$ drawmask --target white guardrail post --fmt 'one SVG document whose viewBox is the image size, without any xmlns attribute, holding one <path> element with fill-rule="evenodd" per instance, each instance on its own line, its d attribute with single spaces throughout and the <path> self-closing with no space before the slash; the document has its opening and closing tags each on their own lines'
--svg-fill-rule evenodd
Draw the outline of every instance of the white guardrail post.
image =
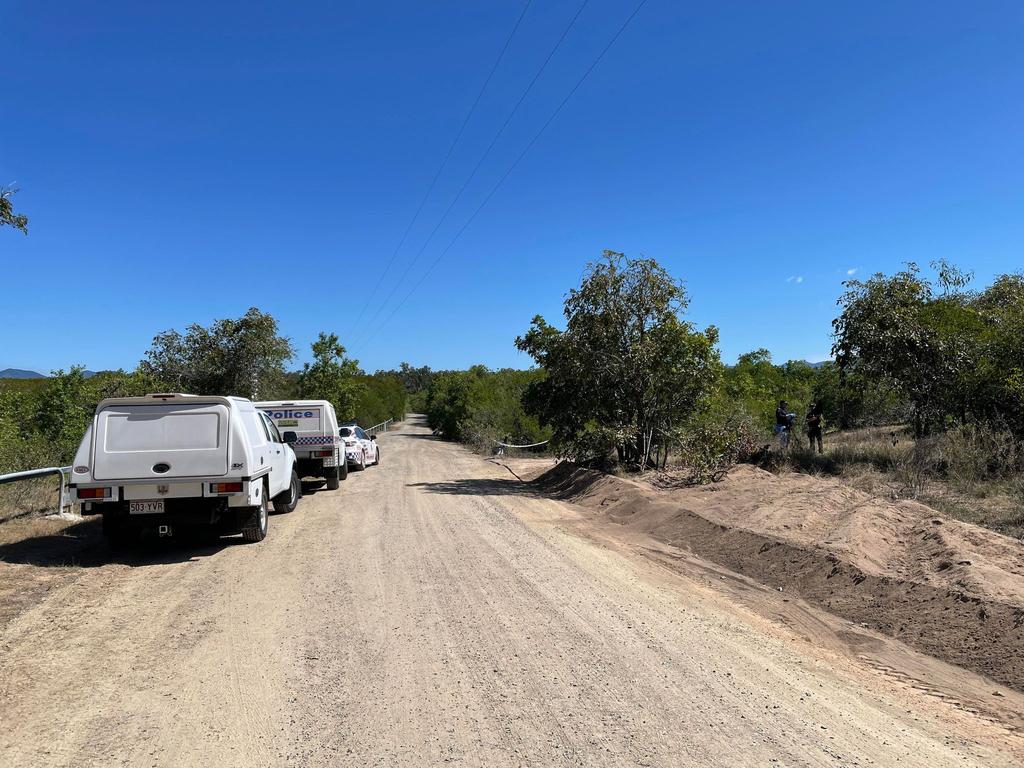
<svg viewBox="0 0 1024 768">
<path fill-rule="evenodd" d="M 48 467 L 4 474 L 0 475 L 0 485 L 25 480 L 46 476 L 52 474 L 57 474 L 60 478 L 60 492 L 57 512 L 62 514 L 66 505 L 66 484 L 65 475 L 70 473 L 72 467 L 68 467 Z"/>
</svg>

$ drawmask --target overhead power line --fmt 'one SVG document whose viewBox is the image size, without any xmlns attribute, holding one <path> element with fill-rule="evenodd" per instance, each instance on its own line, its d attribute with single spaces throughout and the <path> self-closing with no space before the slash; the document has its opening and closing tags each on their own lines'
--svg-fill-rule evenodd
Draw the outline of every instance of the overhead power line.
<svg viewBox="0 0 1024 768">
<path fill-rule="evenodd" d="M 385 299 L 378 307 L 368 323 L 370 326 L 388 304 L 427 248 L 479 170 L 531 91 L 562 44 L 588 4 L 589 0 L 583 1 L 544 60 L 526 87 L 520 95 L 514 106 L 465 180 L 422 245 L 408 264 L 400 277 L 395 283 Z"/>
<path fill-rule="evenodd" d="M 523 8 L 470 108 L 421 200 L 382 272 L 365 300 L 354 327 L 359 328 L 359 324 L 376 293 L 388 273 L 443 172 L 494 75 L 505 55 L 533 0 L 526 0 Z"/>
<path fill-rule="evenodd" d="M 397 312 L 420 287 L 432 271 L 454 245 L 522 160 L 526 156 L 564 107 L 593 71 L 643 7 L 648 0 L 641 0 L 633 11 L 624 21 L 606 45 L 588 67 L 540 128 L 466 221 L 435 259 L 417 282 L 395 307 L 383 322 L 371 329 L 370 334 L 364 341 L 369 342 L 375 334 L 392 319 Z"/>
</svg>

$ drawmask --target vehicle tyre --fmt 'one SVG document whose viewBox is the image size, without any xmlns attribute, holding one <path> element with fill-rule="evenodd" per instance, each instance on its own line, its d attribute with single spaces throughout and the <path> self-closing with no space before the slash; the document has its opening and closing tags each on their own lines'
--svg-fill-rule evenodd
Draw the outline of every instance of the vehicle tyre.
<svg viewBox="0 0 1024 768">
<path fill-rule="evenodd" d="M 356 463 L 353 468 L 357 471 L 361 471 L 365 470 L 366 466 L 366 456 L 364 451 L 361 455 L 359 462 Z"/>
<path fill-rule="evenodd" d="M 375 450 L 375 459 L 373 463 L 374 466 L 378 466 L 380 463 L 380 450 L 378 445 Z"/>
<path fill-rule="evenodd" d="M 339 459 L 339 463 L 337 469 L 339 482 L 347 479 L 349 470 L 347 456 L 344 452 L 342 452 Z"/>
<path fill-rule="evenodd" d="M 337 490 L 340 486 L 339 473 L 340 475 L 340 467 L 329 468 L 325 473 L 326 479 L 326 486 L 327 490 Z"/>
<path fill-rule="evenodd" d="M 250 509 L 251 513 L 249 518 L 242 528 L 242 535 L 245 540 L 253 543 L 262 541 L 267 535 L 269 519 L 268 500 L 266 490 L 266 486 L 264 485 L 259 505 Z"/>
<path fill-rule="evenodd" d="M 279 514 L 291 513 L 297 506 L 301 493 L 301 484 L 297 474 L 294 470 L 291 475 L 291 481 L 287 489 L 274 498 L 273 503 L 275 512 Z"/>
</svg>

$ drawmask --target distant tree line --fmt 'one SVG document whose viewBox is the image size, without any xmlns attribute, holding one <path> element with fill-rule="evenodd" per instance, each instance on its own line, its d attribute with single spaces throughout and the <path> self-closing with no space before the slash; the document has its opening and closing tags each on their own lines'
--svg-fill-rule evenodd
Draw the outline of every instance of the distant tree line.
<svg viewBox="0 0 1024 768">
<path fill-rule="evenodd" d="M 55 371 L 50 378 L 31 380 L 8 380 L 0 383 L 0 473 L 69 462 L 100 400 L 107 398 L 171 391 L 198 394 L 243 396 L 255 399 L 327 399 L 335 406 L 340 420 L 355 420 L 365 426 L 404 417 L 407 395 L 399 375 L 386 371 L 367 376 L 347 354 L 334 333 L 321 333 L 312 346 L 313 359 L 299 371 L 288 372 L 285 365 L 296 355 L 291 341 L 280 334 L 273 316 L 253 307 L 240 318 L 215 320 L 211 325 L 190 324 L 183 333 L 173 329 L 157 335 L 135 371 L 106 371 L 88 377 L 81 366 Z"/>
<path fill-rule="evenodd" d="M 552 452 L 577 461 L 620 464 L 641 469 L 666 466 L 670 456 L 695 467 L 713 467 L 755 451 L 768 440 L 779 399 L 800 415 L 815 401 L 824 408 L 826 427 L 843 429 L 880 424 L 910 424 L 918 437 L 966 426 L 1024 439 L 1024 276 L 1004 274 L 983 290 L 970 290 L 971 276 L 942 261 L 934 264 L 935 278 L 929 278 L 913 263 L 895 274 L 847 281 L 834 324 L 834 363 L 773 362 L 766 349 L 751 351 L 729 366 L 720 360 L 716 327 L 698 329 L 684 319 L 688 298 L 684 286 L 655 261 L 607 251 L 565 297 L 562 330 L 538 316 L 515 344 L 537 363 L 533 370 L 490 370 L 481 364 L 462 371 L 439 371 L 404 363 L 396 370 L 365 374 L 334 333 L 322 332 L 311 345 L 312 359 L 297 371 L 286 368 L 296 352 L 272 316 L 253 307 L 241 317 L 159 333 L 135 370 L 102 373 L 89 378 L 80 367 L 37 382 L 6 382 L 0 385 L 0 471 L 68 461 L 97 403 L 103 397 L 166 391 L 240 395 L 259 399 L 328 398 L 342 419 L 355 419 L 366 426 L 413 411 L 423 412 L 439 435 L 487 449 L 498 442 L 529 444 L 549 439 Z"/>
</svg>

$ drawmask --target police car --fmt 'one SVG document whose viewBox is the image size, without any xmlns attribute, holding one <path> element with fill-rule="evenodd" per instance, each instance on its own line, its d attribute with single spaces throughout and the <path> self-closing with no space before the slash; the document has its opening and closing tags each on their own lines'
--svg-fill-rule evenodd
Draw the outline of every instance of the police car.
<svg viewBox="0 0 1024 768">
<path fill-rule="evenodd" d="M 352 422 L 340 427 L 339 434 L 344 443 L 347 461 L 355 469 L 360 471 L 369 465 L 378 465 L 380 461 L 379 447 L 376 441 L 376 436 L 369 436 L 357 423 Z"/>
<path fill-rule="evenodd" d="M 336 490 L 348 474 L 348 464 L 343 457 L 344 445 L 340 436 L 334 406 L 327 400 L 298 400 L 294 401 L 262 401 L 254 404 L 267 415 L 281 431 L 290 431 L 296 433 L 296 440 L 292 445 L 297 458 L 297 472 L 302 477 L 325 478 L 329 490 Z"/>
</svg>

